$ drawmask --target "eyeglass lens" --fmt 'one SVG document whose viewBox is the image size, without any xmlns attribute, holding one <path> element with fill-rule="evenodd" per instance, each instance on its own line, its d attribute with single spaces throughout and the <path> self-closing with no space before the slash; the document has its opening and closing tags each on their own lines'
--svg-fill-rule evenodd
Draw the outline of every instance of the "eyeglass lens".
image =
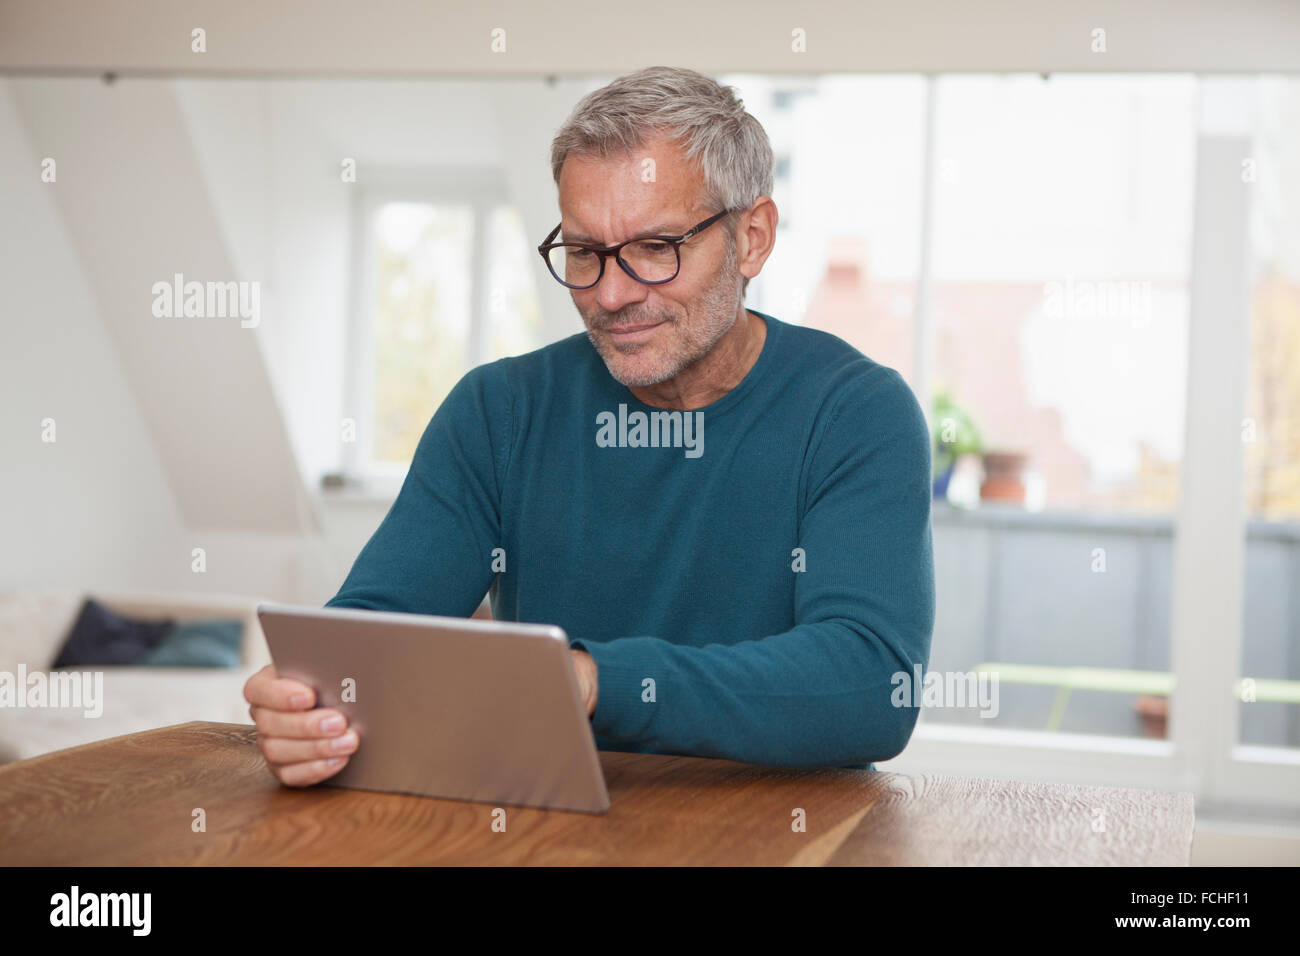
<svg viewBox="0 0 1300 956">
<path fill-rule="evenodd" d="M 634 241 L 624 246 L 618 255 L 636 276 L 644 281 L 655 282 L 671 279 L 677 273 L 679 265 L 677 250 L 673 243 L 649 239 Z M 550 266 L 555 274 L 569 284 L 577 286 L 588 286 L 595 283 L 600 273 L 601 256 L 576 245 L 554 246 L 548 253 Z"/>
</svg>

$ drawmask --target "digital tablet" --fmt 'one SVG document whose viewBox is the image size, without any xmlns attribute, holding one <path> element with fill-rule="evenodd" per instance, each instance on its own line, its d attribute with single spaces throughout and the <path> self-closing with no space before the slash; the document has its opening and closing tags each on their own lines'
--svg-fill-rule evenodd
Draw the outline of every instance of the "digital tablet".
<svg viewBox="0 0 1300 956">
<path fill-rule="evenodd" d="M 359 745 L 344 768 L 323 785 L 603 814 L 610 802 L 565 632 L 560 627 L 362 610 L 260 604 L 257 611 L 278 676 L 299 680 L 316 690 L 317 705 L 339 709 L 359 735 Z"/>
</svg>

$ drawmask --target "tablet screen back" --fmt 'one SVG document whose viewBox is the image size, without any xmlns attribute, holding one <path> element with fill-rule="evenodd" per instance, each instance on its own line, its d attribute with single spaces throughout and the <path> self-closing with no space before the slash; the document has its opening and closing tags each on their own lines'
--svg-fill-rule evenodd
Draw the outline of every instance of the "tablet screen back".
<svg viewBox="0 0 1300 956">
<path fill-rule="evenodd" d="M 344 787 L 557 809 L 604 813 L 609 803 L 591 727 L 585 712 L 564 631 L 556 627 L 344 609 L 263 605 L 257 610 L 278 675 L 301 680 L 316 690 L 318 705 L 339 709 L 361 740 L 344 769 L 324 783 Z"/>
</svg>

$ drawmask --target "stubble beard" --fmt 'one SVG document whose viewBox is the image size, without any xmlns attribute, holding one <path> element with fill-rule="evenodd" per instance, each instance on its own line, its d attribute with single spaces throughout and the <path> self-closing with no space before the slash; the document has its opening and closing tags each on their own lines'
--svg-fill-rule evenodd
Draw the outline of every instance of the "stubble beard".
<svg viewBox="0 0 1300 956">
<path fill-rule="evenodd" d="M 584 315 L 588 337 L 605 363 L 612 377 L 625 386 L 640 387 L 655 385 L 675 377 L 708 354 L 734 324 L 740 312 L 741 296 L 735 273 L 736 258 L 734 244 L 730 244 L 727 254 L 709 286 L 690 311 L 700 319 L 699 324 L 683 325 L 679 316 L 669 313 L 637 312 L 635 306 L 615 314 L 602 312 L 594 322 Z M 639 324 L 660 320 L 669 323 L 671 328 L 655 330 L 657 342 L 616 345 L 605 330 L 612 325 Z M 649 361 L 635 361 L 644 355 Z"/>
</svg>

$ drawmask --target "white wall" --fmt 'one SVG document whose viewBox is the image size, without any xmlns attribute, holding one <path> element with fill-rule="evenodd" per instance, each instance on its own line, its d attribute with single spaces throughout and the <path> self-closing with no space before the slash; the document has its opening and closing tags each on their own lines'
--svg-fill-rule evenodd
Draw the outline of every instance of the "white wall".
<svg viewBox="0 0 1300 956">
<path fill-rule="evenodd" d="M 329 598 L 391 503 L 387 497 L 317 495 L 320 473 L 337 468 L 348 356 L 353 196 L 375 170 L 426 169 L 442 165 L 502 167 L 530 234 L 543 235 L 559 214 L 546 159 L 550 136 L 591 81 L 478 83 L 333 81 L 131 80 L 109 87 L 89 78 L 3 80 L 6 96 L 6 211 L 0 235 L 16 252 L 4 260 L 17 314 L 34 312 L 38 321 L 6 321 L 4 354 L 18 402 L 5 407 L 9 455 L 0 492 L 17 519 L 14 541 L 28 540 L 25 557 L 11 549 L 4 573 L 29 585 L 49 585 L 57 572 L 74 583 L 103 570 L 139 585 L 252 593 L 310 603 Z M 193 436 L 176 434 L 194 409 L 182 409 L 150 380 L 173 373 L 157 328 L 140 324 L 136 287 L 113 257 L 131 249 L 132 276 L 170 273 L 159 260 L 193 245 L 219 264 L 220 277 L 261 283 L 262 323 L 241 333 L 256 345 L 261 362 L 217 348 L 200 336 L 205 375 L 228 386 L 197 395 L 240 432 L 274 435 L 280 416 L 293 456 L 227 455 L 199 461 Z M 67 405 L 80 389 L 94 389 L 86 409 L 135 429 L 134 442 L 152 454 L 161 428 L 167 440 L 150 462 L 110 429 L 94 428 L 95 439 L 122 448 L 115 471 L 99 471 L 101 494 L 84 495 L 70 508 L 23 449 L 25 422 L 51 394 Z M 160 164 L 140 163 L 134 151 L 141 140 L 170 144 L 166 175 L 174 182 L 185 175 L 186 201 L 164 225 L 148 215 L 131 216 L 103 196 L 138 190 L 142 208 L 155 201 Z M 237 495 L 216 505 L 204 489 L 241 488 L 250 502 L 274 492 L 282 517 L 263 534 L 250 528 Z M 561 288 L 543 285 L 546 340 L 581 329 L 571 301 Z M 67 562 L 60 536 L 36 533 L 49 509 L 77 516 L 83 560 Z M 102 148 L 87 145 L 84 131 L 110 111 L 138 133 Z M 122 522 L 131 528 L 136 559 L 100 566 L 91 554 L 119 554 Z M 283 508 L 300 509 L 282 490 L 296 481 L 311 491 L 312 513 L 283 518 Z M 62 182 L 39 184 L 37 152 L 58 151 Z M 75 342 L 52 332 L 51 314 L 79 322 Z M 151 523 L 142 522 L 132 502 L 166 500 Z M 357 160 L 358 184 L 344 184 L 338 174 L 343 157 Z M 207 572 L 190 574 L 190 550 L 205 548 Z M 261 365 L 275 401 L 254 396 Z M 74 423 L 59 417 L 62 455 Z M 90 257 L 98 282 L 89 283 L 78 265 Z M 116 401 L 97 381 L 105 376 L 114 382 Z M 119 148 L 131 161 L 108 163 Z M 69 302 L 48 302 L 52 289 Z M 291 459 L 295 475 L 279 474 Z"/>
<path fill-rule="evenodd" d="M 0 287 L 5 291 L 0 324 L 0 589 L 91 586 L 110 588 L 185 587 L 190 562 L 178 510 L 149 433 L 132 396 L 51 196 L 59 186 L 40 182 L 40 160 L 21 125 L 7 83 L 0 80 L 0 246 Z M 43 418 L 55 419 L 55 443 L 41 442 Z"/>
<path fill-rule="evenodd" d="M 150 314 L 150 284 L 179 270 L 191 278 L 260 281 L 270 254 L 255 241 L 264 231 L 265 193 L 245 196 L 244 213 L 219 224 L 210 197 L 225 168 L 243 179 L 260 168 L 237 136 L 235 157 L 214 150 L 203 170 L 168 81 L 125 82 L 109 87 L 90 79 L 5 80 L 7 189 L 16 193 L 0 223 L 0 237 L 16 252 L 5 258 L 9 289 L 21 290 L 4 325 L 6 363 L 16 366 L 5 380 L 21 398 L 6 405 L 5 421 L 13 426 L 0 493 L 16 530 L 4 569 L 15 586 L 129 586 L 244 593 L 291 601 L 335 588 L 341 572 L 328 564 L 258 337 L 233 319 L 167 319 Z M 54 398 L 90 418 L 58 420 L 59 451 L 91 423 L 96 444 L 72 446 L 66 488 L 23 448 L 30 415 Z M 38 156 L 57 158 L 58 183 L 41 184 Z M 261 320 L 274 324 L 282 313 L 267 282 Z M 194 547 L 206 551 L 206 570 L 199 575 L 190 566 Z M 76 545 L 68 545 L 61 523 L 75 519 Z M 239 257 L 224 234 L 240 235 Z M 228 167 L 213 168 L 213 159 L 229 159 Z"/>
</svg>

